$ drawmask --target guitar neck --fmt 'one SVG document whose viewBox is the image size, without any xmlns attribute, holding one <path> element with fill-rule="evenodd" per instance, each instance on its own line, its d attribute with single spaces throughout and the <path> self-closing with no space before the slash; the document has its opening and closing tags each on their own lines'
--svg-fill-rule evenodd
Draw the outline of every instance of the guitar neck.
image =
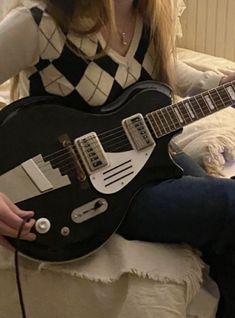
<svg viewBox="0 0 235 318">
<path fill-rule="evenodd" d="M 210 90 L 186 99 L 179 102 L 162 108 L 147 114 L 146 116 L 157 138 L 167 135 L 180 129 L 194 122 L 235 104 L 235 81 L 231 82 Z"/>
</svg>

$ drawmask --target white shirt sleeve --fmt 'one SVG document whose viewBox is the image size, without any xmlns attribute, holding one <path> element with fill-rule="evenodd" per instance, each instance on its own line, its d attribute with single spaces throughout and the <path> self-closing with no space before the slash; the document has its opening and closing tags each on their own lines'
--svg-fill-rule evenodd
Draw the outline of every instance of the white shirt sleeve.
<svg viewBox="0 0 235 318">
<path fill-rule="evenodd" d="M 181 61 L 177 59 L 175 67 L 176 85 L 176 94 L 182 97 L 191 96 L 202 92 L 218 86 L 221 79 L 222 75 L 212 71 L 207 71 L 205 72 L 197 70 Z"/>
<path fill-rule="evenodd" d="M 0 84 L 4 82 L 10 78 L 18 74 L 19 72 L 28 67 L 35 65 L 39 59 L 38 41 L 39 33 L 38 28 L 33 18 L 28 9 L 22 6 L 23 7 L 18 7 L 11 11 L 0 23 Z"/>
</svg>

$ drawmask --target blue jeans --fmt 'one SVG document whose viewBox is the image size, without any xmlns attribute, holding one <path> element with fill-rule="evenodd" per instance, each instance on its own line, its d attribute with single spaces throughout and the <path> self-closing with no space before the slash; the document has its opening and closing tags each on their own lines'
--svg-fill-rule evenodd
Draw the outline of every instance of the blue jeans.
<svg viewBox="0 0 235 318">
<path fill-rule="evenodd" d="M 203 169 L 198 166 L 192 159 L 183 153 L 180 153 L 175 156 L 175 160 L 184 170 L 184 175 L 182 178 L 149 184 L 141 191 L 133 202 L 124 221 L 118 231 L 124 237 L 131 240 L 140 240 L 153 242 L 172 243 L 178 243 L 185 242 L 202 250 L 205 261 L 209 263 L 211 267 L 211 274 L 218 284 L 222 295 L 222 301 L 219 309 L 220 313 L 218 317 L 229 318 L 235 317 L 235 227 L 235 181 L 230 179 L 218 178 L 208 176 Z"/>
</svg>

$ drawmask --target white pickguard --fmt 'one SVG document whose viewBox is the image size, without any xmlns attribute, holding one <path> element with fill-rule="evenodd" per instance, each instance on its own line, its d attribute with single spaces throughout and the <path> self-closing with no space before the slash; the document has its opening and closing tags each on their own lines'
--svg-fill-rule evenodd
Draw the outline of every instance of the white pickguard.
<svg viewBox="0 0 235 318">
<path fill-rule="evenodd" d="M 126 186 L 138 173 L 143 167 L 149 158 L 155 146 L 154 144 L 153 146 L 141 151 L 132 150 L 124 152 L 118 153 L 106 153 L 109 164 L 108 166 L 90 175 L 90 179 L 95 189 L 101 193 L 107 194 L 111 194 L 117 192 Z"/>
</svg>

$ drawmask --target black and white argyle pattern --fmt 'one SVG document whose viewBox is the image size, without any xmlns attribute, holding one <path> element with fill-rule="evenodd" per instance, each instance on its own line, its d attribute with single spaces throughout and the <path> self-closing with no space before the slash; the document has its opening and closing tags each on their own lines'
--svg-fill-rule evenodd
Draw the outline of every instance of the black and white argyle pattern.
<svg viewBox="0 0 235 318">
<path fill-rule="evenodd" d="M 102 51 L 101 46 L 96 35 L 93 35 L 83 38 L 71 34 L 65 35 L 55 23 L 53 19 L 49 16 L 44 8 L 36 6 L 30 9 L 33 17 L 39 29 L 39 38 L 40 58 L 39 62 L 35 65 L 35 72 L 29 76 L 29 83 L 30 95 L 37 95 L 54 94 L 64 96 L 71 102 L 83 108 L 87 105 L 96 106 L 108 104 L 113 101 L 122 93 L 124 89 L 132 84 L 143 80 L 152 79 L 153 67 L 153 63 L 152 58 L 149 52 L 149 40 L 148 33 L 143 30 L 137 49 L 126 64 L 118 62 L 108 55 L 94 59 L 88 58 Z M 77 53 L 81 52 L 83 56 Z"/>
</svg>

